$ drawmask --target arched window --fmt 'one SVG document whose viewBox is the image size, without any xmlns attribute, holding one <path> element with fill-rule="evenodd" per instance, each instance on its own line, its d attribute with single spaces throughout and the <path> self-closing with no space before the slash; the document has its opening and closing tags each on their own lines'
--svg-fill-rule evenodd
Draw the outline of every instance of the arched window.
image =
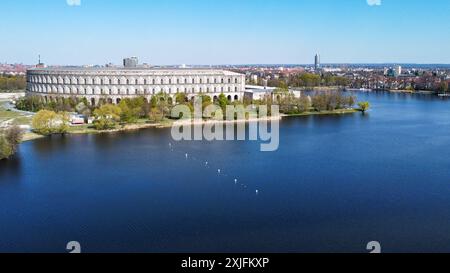
<svg viewBox="0 0 450 273">
<path fill-rule="evenodd" d="M 222 77 L 221 81 L 222 85 L 224 83 L 224 79 Z"/>
<path fill-rule="evenodd" d="M 235 83 L 237 84 L 238 83 L 238 79 L 236 77 L 235 79 Z"/>
<path fill-rule="evenodd" d="M 231 78 L 229 78 L 228 81 L 228 83 L 231 83 Z"/>
</svg>

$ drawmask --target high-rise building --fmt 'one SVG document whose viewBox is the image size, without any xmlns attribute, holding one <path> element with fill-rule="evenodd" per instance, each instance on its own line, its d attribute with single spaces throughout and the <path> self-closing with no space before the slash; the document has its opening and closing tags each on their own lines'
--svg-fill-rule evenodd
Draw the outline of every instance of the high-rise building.
<svg viewBox="0 0 450 273">
<path fill-rule="evenodd" d="M 130 58 L 126 58 L 123 60 L 123 64 L 125 68 L 136 68 L 138 65 L 138 58 L 136 57 L 132 57 Z"/>
<path fill-rule="evenodd" d="M 401 75 L 402 73 L 402 67 L 399 65 L 398 65 L 394 67 L 394 75 L 397 77 Z"/>
<path fill-rule="evenodd" d="M 321 55 L 317 54 L 315 56 L 315 68 L 316 70 L 320 69 L 320 56 Z"/>
</svg>

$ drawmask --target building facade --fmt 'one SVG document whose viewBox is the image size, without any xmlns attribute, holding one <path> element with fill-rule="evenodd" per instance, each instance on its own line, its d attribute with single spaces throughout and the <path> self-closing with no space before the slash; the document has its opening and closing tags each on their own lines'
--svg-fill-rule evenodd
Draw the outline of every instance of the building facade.
<svg viewBox="0 0 450 273">
<path fill-rule="evenodd" d="M 157 94 L 164 93 L 174 100 L 177 93 L 185 93 L 189 100 L 200 94 L 209 96 L 215 101 L 222 92 L 231 101 L 237 101 L 242 99 L 245 91 L 245 75 L 224 70 L 198 69 L 150 69 L 102 68 L 35 68 L 27 71 L 27 95 L 41 96 L 46 102 L 63 98 L 68 98 L 72 97 L 85 98 L 93 105 L 97 105 L 101 100 L 110 103 L 118 103 L 122 99 L 142 96 L 149 100 Z"/>
</svg>

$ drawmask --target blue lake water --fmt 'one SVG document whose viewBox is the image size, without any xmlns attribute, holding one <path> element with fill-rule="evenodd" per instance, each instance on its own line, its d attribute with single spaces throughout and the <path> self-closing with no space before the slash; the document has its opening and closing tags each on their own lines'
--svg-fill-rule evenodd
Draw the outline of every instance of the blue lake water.
<svg viewBox="0 0 450 273">
<path fill-rule="evenodd" d="M 280 148 L 277 152 L 260 153 L 260 143 L 247 141 L 215 142 L 175 142 L 171 140 L 170 129 L 151 129 L 128 133 L 55 137 L 24 143 L 14 160 L 0 162 L 0 252 L 65 252 L 67 241 L 79 241 L 84 252 L 366 252 L 367 241 L 380 241 L 384 252 L 450 252 L 450 102 L 432 96 L 380 93 L 358 93 L 359 100 L 369 100 L 373 106 L 368 114 L 284 118 L 280 125 Z"/>
</svg>

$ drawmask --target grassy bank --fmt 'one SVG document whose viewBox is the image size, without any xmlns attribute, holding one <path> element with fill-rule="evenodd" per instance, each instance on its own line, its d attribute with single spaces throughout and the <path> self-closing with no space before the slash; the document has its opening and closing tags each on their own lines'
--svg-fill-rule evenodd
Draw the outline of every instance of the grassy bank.
<svg viewBox="0 0 450 273">
<path fill-rule="evenodd" d="M 149 128 L 169 128 L 174 124 L 175 120 L 167 119 L 160 122 L 154 123 L 150 123 L 148 120 L 142 119 L 135 123 L 125 124 L 119 124 L 115 126 L 115 128 L 107 130 L 99 130 L 95 129 L 93 125 L 87 125 L 71 126 L 69 129 L 68 134 L 98 134 L 111 133 L 132 131 Z M 327 111 L 313 111 L 296 114 L 281 114 L 280 117 L 298 117 L 302 116 L 325 115 L 336 115 L 349 114 L 359 112 L 359 109 L 339 109 L 341 110 Z M 44 136 L 29 132 L 24 135 L 23 141 L 28 141 L 44 137 Z M 200 123 L 204 124 L 209 123 L 214 121 L 211 120 L 205 120 Z M 237 120 L 234 122 L 245 122 L 249 120 Z M 192 122 L 193 125 L 198 125 L 198 122 Z"/>
<path fill-rule="evenodd" d="M 283 116 L 294 117 L 303 116 L 322 115 L 335 115 L 350 114 L 355 113 L 360 111 L 357 109 L 338 109 L 340 110 L 326 111 L 311 111 L 302 113 L 294 114 L 286 114 Z"/>
<path fill-rule="evenodd" d="M 8 122 L 12 125 L 31 125 L 32 117 L 28 115 L 21 113 L 8 110 L 3 106 L 4 102 L 0 101 L 0 124 L 4 122 Z"/>
</svg>

